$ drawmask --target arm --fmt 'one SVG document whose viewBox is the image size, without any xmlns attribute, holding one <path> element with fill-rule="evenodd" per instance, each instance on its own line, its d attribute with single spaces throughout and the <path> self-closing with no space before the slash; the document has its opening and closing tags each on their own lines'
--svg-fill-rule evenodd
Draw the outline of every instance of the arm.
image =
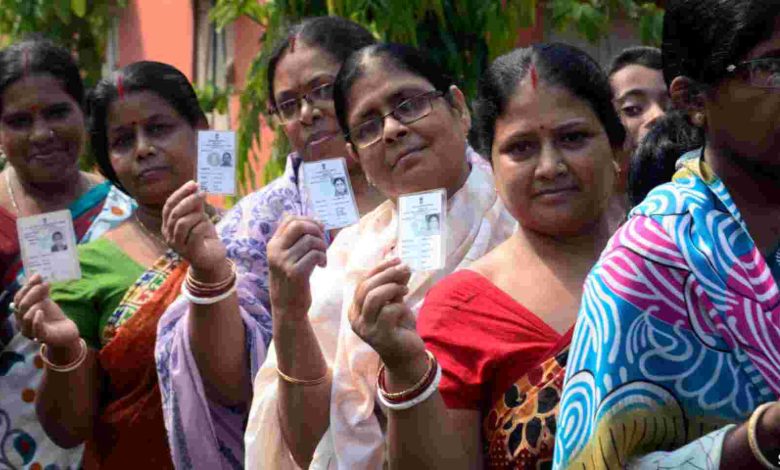
<svg viewBox="0 0 780 470">
<path fill-rule="evenodd" d="M 408 268 L 395 259 L 381 264 L 369 273 L 365 280 L 357 288 L 353 305 L 350 311 L 350 321 L 354 332 L 375 349 L 386 366 L 385 374 L 387 391 L 392 393 L 410 389 L 426 374 L 429 364 L 424 342 L 417 333 L 413 314 L 403 301 L 408 289 L 406 285 L 411 274 Z M 390 468 L 475 469 L 482 468 L 480 412 L 475 410 L 448 410 L 438 390 L 425 401 L 409 409 L 396 411 L 388 409 L 388 437 Z"/>
<path fill-rule="evenodd" d="M 202 377 L 206 393 L 217 402 L 228 406 L 248 403 L 251 398 L 251 381 L 246 343 L 246 330 L 240 314 L 237 294 L 233 293 L 227 298 L 214 304 L 206 305 L 191 304 L 187 320 L 192 353 Z M 226 254 L 226 250 L 205 210 L 205 195 L 194 182 L 189 182 L 172 194 L 164 205 L 162 233 L 168 245 L 190 263 L 192 278 L 205 283 L 218 283 L 232 275 Z M 215 355 L 216 345 L 219 345 L 219 354 Z"/>
<path fill-rule="evenodd" d="M 42 426 L 54 443 L 65 448 L 77 447 L 90 435 L 99 405 L 100 374 L 95 351 L 89 350 L 86 358 L 79 367 L 70 372 L 56 372 L 45 368 L 43 378 L 36 399 L 36 411 Z M 73 363 L 82 352 L 78 328 L 49 297 L 49 286 L 43 282 L 40 276 L 36 275 L 15 295 L 16 317 L 23 335 L 29 338 L 35 338 L 48 347 L 47 359 L 57 365 L 67 365 Z"/>
<path fill-rule="evenodd" d="M 303 381 L 314 381 L 326 377 L 321 383 L 304 385 L 292 383 L 280 377 L 278 381 L 279 403 L 278 412 L 282 434 L 296 463 L 303 468 L 307 468 L 316 448 L 329 425 L 330 391 L 331 380 L 326 362 L 316 336 L 309 321 L 308 312 L 311 302 L 309 278 L 315 266 L 325 266 L 327 247 L 323 227 L 312 220 L 302 217 L 288 217 L 282 222 L 268 245 L 270 295 L 274 322 L 274 341 L 279 370 L 287 376 Z"/>
</svg>

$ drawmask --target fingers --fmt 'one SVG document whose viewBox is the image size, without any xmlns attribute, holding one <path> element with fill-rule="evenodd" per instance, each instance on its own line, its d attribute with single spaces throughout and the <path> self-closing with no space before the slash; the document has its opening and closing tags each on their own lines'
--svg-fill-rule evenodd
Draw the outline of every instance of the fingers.
<svg viewBox="0 0 780 470">
<path fill-rule="evenodd" d="M 274 236 L 277 240 L 280 249 L 286 250 L 292 247 L 299 239 L 305 235 L 310 235 L 325 240 L 324 226 L 313 219 L 297 216 L 291 216 L 290 219 L 285 220 L 282 225 L 278 228 Z"/>
<path fill-rule="evenodd" d="M 374 289 L 382 285 L 392 283 L 402 285 L 406 285 L 411 277 L 411 271 L 409 267 L 396 258 L 394 259 L 382 262 L 378 266 L 371 270 L 360 284 L 356 290 L 355 297 L 355 302 L 362 311 L 367 294 Z"/>
<path fill-rule="evenodd" d="M 364 303 L 360 312 L 360 316 L 363 322 L 370 324 L 375 324 L 383 308 L 392 303 L 397 303 L 403 300 L 403 297 L 410 291 L 406 285 L 392 283 L 390 284 L 383 284 L 367 293 Z"/>
<path fill-rule="evenodd" d="M 326 254 L 321 251 L 311 251 L 302 257 L 295 265 L 293 269 L 294 275 L 300 279 L 308 279 L 316 266 L 324 267 L 326 264 Z"/>
<path fill-rule="evenodd" d="M 166 213 L 164 207 L 162 234 L 166 241 L 172 241 L 176 239 L 176 231 L 181 230 L 180 225 L 184 220 L 184 223 L 191 222 L 195 219 L 199 220 L 208 218 L 205 212 L 205 206 L 206 194 L 198 191 L 190 193 L 182 199 Z M 174 196 L 172 195 L 166 203 L 166 209 Z M 186 185 L 179 189 L 191 189 Z M 191 228 L 192 224 L 187 227 Z"/>
<path fill-rule="evenodd" d="M 49 298 L 49 285 L 43 282 L 32 285 L 26 286 L 27 288 L 23 296 L 16 305 L 16 309 L 17 319 L 23 318 L 26 313 L 34 306 Z"/>
<path fill-rule="evenodd" d="M 306 234 L 299 239 L 294 245 L 287 250 L 287 258 L 288 262 L 295 263 L 302 259 L 306 255 L 310 252 L 315 251 L 319 251 L 326 254 L 328 248 L 327 243 L 322 239 L 309 234 Z"/>
<path fill-rule="evenodd" d="M 170 218 L 175 208 L 185 199 L 196 194 L 199 190 L 199 185 L 193 181 L 188 181 L 167 198 L 162 214 L 164 223 Z"/>
<path fill-rule="evenodd" d="M 204 212 L 193 212 L 175 221 L 175 224 L 169 232 L 171 238 L 166 237 L 166 243 L 173 247 L 182 249 L 186 247 L 189 242 L 195 238 L 193 235 L 197 228 L 199 233 L 203 233 L 207 232 L 208 226 L 211 223 Z"/>
<path fill-rule="evenodd" d="M 14 302 L 18 309 L 18 307 L 24 297 L 30 289 L 42 283 L 43 283 L 43 278 L 39 274 L 35 274 L 29 278 L 27 282 L 20 288 L 14 296 Z"/>
</svg>

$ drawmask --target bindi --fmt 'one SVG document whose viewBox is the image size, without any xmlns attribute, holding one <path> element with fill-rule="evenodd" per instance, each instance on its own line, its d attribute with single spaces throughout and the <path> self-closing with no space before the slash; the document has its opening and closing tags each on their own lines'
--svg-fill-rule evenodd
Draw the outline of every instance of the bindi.
<svg viewBox="0 0 780 470">
<path fill-rule="evenodd" d="M 120 101 L 125 99 L 124 98 L 125 93 L 123 81 L 123 76 L 121 73 L 117 73 L 116 80 L 116 85 L 118 97 Z"/>
<path fill-rule="evenodd" d="M 530 69 L 530 73 L 532 88 L 535 92 L 537 90 L 539 78 L 538 77 L 538 72 L 535 64 L 532 64 Z"/>
</svg>

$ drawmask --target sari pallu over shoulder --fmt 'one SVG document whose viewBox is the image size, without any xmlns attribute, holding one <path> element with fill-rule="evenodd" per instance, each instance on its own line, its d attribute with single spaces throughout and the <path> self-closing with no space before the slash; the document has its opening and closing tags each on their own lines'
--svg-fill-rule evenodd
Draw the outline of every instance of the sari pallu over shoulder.
<svg viewBox="0 0 780 470">
<path fill-rule="evenodd" d="M 322 348 L 326 360 L 333 370 L 333 385 L 331 403 L 331 426 L 316 451 L 310 468 L 382 468 L 384 439 L 378 420 L 374 415 L 375 379 L 380 360 L 375 352 L 352 332 L 347 316 L 357 282 L 367 270 L 382 260 L 394 244 L 397 230 L 397 213 L 392 203 L 387 201 L 362 218 L 358 224 L 344 229 L 338 234 L 328 252 L 327 268 L 316 268 L 311 278 L 312 300 L 309 318 Z M 448 230 L 446 267 L 440 271 L 414 274 L 410 281 L 409 306 L 417 312 L 428 289 L 444 276 L 471 263 L 510 235 L 516 224 L 496 196 L 489 164 L 469 148 L 466 155 L 473 168 L 465 184 L 449 201 L 447 218 Z M 275 350 L 271 347 L 267 359 L 254 382 L 254 398 L 246 434 L 247 468 L 271 468 L 283 470 L 297 468 L 281 435 L 277 410 L 278 399 Z"/>
<path fill-rule="evenodd" d="M 614 235 L 588 279 L 570 353 L 555 452 L 555 468 L 653 468 L 686 465 L 718 469 L 724 435 L 734 424 L 744 422 L 758 405 L 777 399 L 780 387 L 780 293 L 769 264 L 777 259 L 765 260 L 750 237 L 739 212 L 724 185 L 701 159 L 687 154 L 672 183 L 657 188 L 632 212 L 630 220 Z"/>
<path fill-rule="evenodd" d="M 205 468 L 223 469 L 242 468 L 244 459 L 243 436 L 248 409 L 226 408 L 208 399 L 189 344 L 188 320 L 189 304 L 185 299 L 180 298 L 170 306 L 160 322 L 157 333 L 158 339 L 155 353 L 162 396 L 165 421 L 174 462 L 177 468 L 192 468 L 193 462 Z M 223 217 L 217 229 L 226 248 L 228 257 L 236 263 L 240 313 L 246 327 L 247 349 L 252 378 L 264 360 L 272 332 L 268 283 L 267 243 L 285 215 L 307 215 L 311 213 L 299 174 L 302 160 L 295 152 L 288 156 L 284 174 L 260 190 L 245 197 Z"/>
<path fill-rule="evenodd" d="M 102 395 L 104 399 L 94 429 L 93 438 L 86 442 L 84 463 L 86 470 L 101 468 L 120 468 L 128 466 L 147 466 L 158 469 L 173 468 L 163 419 L 161 399 L 154 358 L 154 347 L 157 324 L 164 311 L 178 296 L 189 265 L 176 255 L 169 252 L 157 261 L 152 268 L 144 273 L 135 284 L 116 311 L 121 312 L 122 306 L 133 299 L 128 298 L 133 288 L 135 298 L 146 285 L 152 291 L 147 299 L 130 315 L 122 316 L 123 321 L 111 329 L 111 338 L 99 352 L 98 360 L 102 370 L 105 384 Z M 165 279 L 158 285 L 161 275 Z"/>
</svg>

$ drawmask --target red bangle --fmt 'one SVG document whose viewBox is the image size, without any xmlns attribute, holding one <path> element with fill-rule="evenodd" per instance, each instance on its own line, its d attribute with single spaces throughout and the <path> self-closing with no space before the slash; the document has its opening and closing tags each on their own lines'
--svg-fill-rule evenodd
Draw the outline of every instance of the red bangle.
<svg viewBox="0 0 780 470">
<path fill-rule="evenodd" d="M 393 393 L 387 392 L 385 376 L 385 369 L 384 365 L 381 366 L 378 375 L 378 389 L 384 399 L 391 403 L 401 403 L 409 401 L 423 394 L 435 379 L 438 363 L 433 354 L 426 350 L 429 360 L 429 365 L 427 370 L 419 382 L 410 388 L 401 392 Z"/>
</svg>

